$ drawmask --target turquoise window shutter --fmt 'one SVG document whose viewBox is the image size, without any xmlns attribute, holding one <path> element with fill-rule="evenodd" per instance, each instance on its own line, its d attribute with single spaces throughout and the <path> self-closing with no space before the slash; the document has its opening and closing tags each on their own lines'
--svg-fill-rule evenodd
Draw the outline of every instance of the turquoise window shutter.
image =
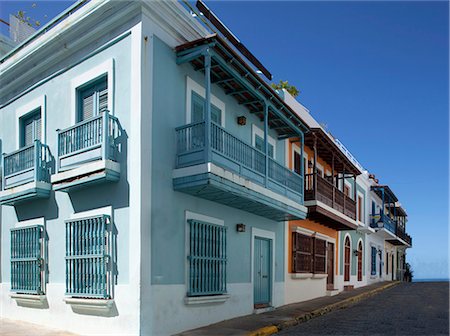
<svg viewBox="0 0 450 336">
<path fill-rule="evenodd" d="M 110 261 L 111 254 L 110 217 L 105 215 L 91 217 L 66 221 L 66 295 L 75 297 L 110 298 L 112 285 Z"/>
<path fill-rule="evenodd" d="M 36 294 L 44 294 L 42 277 L 43 265 L 43 261 L 42 257 L 43 251 L 42 243 L 43 239 L 43 226 L 37 225 L 28 227 L 11 229 L 11 291 L 19 293 Z"/>
<path fill-rule="evenodd" d="M 79 101 L 78 122 L 97 116 L 101 112 L 108 110 L 108 98 L 107 77 L 105 76 L 99 80 L 93 83 L 86 86 L 78 91 Z"/>
<path fill-rule="evenodd" d="M 192 91 L 191 102 L 191 123 L 199 122 L 204 120 L 204 115 L 205 99 L 196 93 L 197 92 Z M 212 104 L 211 105 L 211 119 L 215 124 L 221 125 L 222 116 L 222 112 L 219 108 Z"/>
<path fill-rule="evenodd" d="M 189 281 L 188 296 L 195 296 L 216 295 L 226 293 L 226 264 L 227 260 L 226 245 L 226 227 L 194 220 L 189 220 L 190 235 L 189 262 Z"/>
</svg>

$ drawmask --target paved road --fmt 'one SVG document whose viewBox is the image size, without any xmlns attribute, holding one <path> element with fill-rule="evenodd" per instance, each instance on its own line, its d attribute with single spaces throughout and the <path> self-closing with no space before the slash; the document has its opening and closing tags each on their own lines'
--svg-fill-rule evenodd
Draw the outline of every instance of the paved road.
<svg viewBox="0 0 450 336">
<path fill-rule="evenodd" d="M 411 335 L 449 335 L 449 283 L 427 283 L 403 283 L 350 307 L 318 317 L 294 327 L 281 331 L 276 335 Z"/>
</svg>

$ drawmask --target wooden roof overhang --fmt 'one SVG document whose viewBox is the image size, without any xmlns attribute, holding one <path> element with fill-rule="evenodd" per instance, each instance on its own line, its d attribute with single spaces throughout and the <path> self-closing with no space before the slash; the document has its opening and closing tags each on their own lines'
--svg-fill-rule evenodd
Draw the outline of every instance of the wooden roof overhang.
<svg viewBox="0 0 450 336">
<path fill-rule="evenodd" d="M 383 199 L 385 204 L 394 204 L 399 201 L 389 186 L 385 185 L 379 185 L 377 186 L 372 186 L 371 189 L 380 199 Z M 383 192 L 385 196 L 384 198 L 383 197 Z"/>
<path fill-rule="evenodd" d="M 407 214 L 404 208 L 401 206 L 396 205 L 395 207 L 396 215 L 398 216 L 407 217 Z"/>
<path fill-rule="evenodd" d="M 308 219 L 309 219 L 318 223 L 325 226 L 338 231 L 347 230 L 355 230 L 359 227 L 357 224 L 346 219 L 341 216 L 336 215 L 335 213 L 319 205 L 308 206 Z"/>
<path fill-rule="evenodd" d="M 331 138 L 327 135 L 323 129 L 319 128 L 311 128 L 311 131 L 305 135 L 305 145 L 312 149 L 313 149 L 314 145 L 314 138 L 316 138 L 317 157 L 318 156 L 331 166 L 333 163 L 333 156 L 334 158 L 334 167 L 335 171 L 340 173 L 345 170 L 346 175 L 348 174 L 355 175 L 359 175 L 362 173 L 356 165 L 345 155 Z"/>
<path fill-rule="evenodd" d="M 224 90 L 227 95 L 231 95 L 237 100 L 238 104 L 245 106 L 251 114 L 255 114 L 262 122 L 264 119 L 264 104 L 268 105 L 268 126 L 277 131 L 279 140 L 298 136 L 309 131 L 309 129 L 304 122 L 284 101 L 275 90 L 258 75 L 255 71 L 226 41 L 216 34 L 213 34 L 206 37 L 183 44 L 175 48 L 178 64 L 189 62 L 196 71 L 204 71 L 204 57 L 207 52 L 211 57 L 211 83 L 219 86 Z"/>
</svg>

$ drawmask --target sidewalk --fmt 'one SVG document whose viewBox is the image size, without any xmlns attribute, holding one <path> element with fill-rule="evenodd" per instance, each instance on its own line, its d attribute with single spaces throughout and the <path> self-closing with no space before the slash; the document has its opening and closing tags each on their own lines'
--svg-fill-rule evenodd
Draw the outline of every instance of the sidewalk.
<svg viewBox="0 0 450 336">
<path fill-rule="evenodd" d="M 0 319 L 0 336 L 76 336 L 75 334 L 58 330 L 46 328 L 42 326 L 36 324 L 28 323 L 20 321 L 16 321 L 7 319 Z"/>
<path fill-rule="evenodd" d="M 386 289 L 398 284 L 398 282 L 383 282 L 359 288 L 329 297 L 322 297 L 304 302 L 287 305 L 266 313 L 249 315 L 228 320 L 197 329 L 181 333 L 180 336 L 207 335 L 235 335 L 262 336 L 274 334 L 281 330 L 298 324 L 331 311 L 344 308 Z"/>
</svg>

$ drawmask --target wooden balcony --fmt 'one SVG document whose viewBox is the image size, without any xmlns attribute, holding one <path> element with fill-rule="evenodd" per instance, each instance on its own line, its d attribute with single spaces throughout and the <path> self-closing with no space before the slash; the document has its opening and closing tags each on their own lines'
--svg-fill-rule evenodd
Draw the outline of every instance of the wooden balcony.
<svg viewBox="0 0 450 336">
<path fill-rule="evenodd" d="M 7 154 L 3 154 L 2 188 L 0 194 L 0 204 L 13 205 L 28 199 L 35 198 L 48 197 L 51 189 L 50 180 L 50 162 L 51 158 L 48 146 L 42 144 L 38 139 L 33 144 L 22 148 L 16 151 Z"/>
<path fill-rule="evenodd" d="M 174 177 L 174 188 L 203 198 L 210 199 L 234 207 L 276 220 L 300 219 L 305 217 L 304 211 L 298 209 L 303 209 L 303 177 L 277 162 L 249 144 L 231 134 L 219 125 L 211 122 L 211 130 L 210 145 L 205 144 L 206 135 L 205 122 L 201 121 L 176 128 L 177 145 L 176 171 L 190 171 L 189 176 L 179 177 Z M 219 177 L 209 171 L 200 173 L 199 169 L 203 169 L 205 163 L 211 163 L 225 173 L 223 177 Z M 231 180 L 227 180 L 224 176 L 230 176 Z M 235 183 L 243 184 L 239 187 Z M 198 167 L 197 171 L 191 168 Z"/>
<path fill-rule="evenodd" d="M 55 190 L 68 191 L 74 188 L 83 187 L 88 184 L 109 181 L 118 181 L 120 174 L 120 166 L 116 159 L 118 150 L 117 140 L 121 132 L 119 123 L 117 118 L 110 115 L 107 110 L 99 115 L 88 119 L 66 129 L 62 130 L 58 130 L 58 139 L 57 137 L 58 151 L 56 161 L 56 174 L 52 176 L 51 180 Z"/>
<path fill-rule="evenodd" d="M 357 227 L 356 222 L 356 202 L 340 190 L 325 178 L 316 173 L 314 174 L 305 174 L 305 203 L 308 207 L 308 216 L 312 219 L 317 220 L 326 225 L 339 230 L 355 229 Z"/>
</svg>

